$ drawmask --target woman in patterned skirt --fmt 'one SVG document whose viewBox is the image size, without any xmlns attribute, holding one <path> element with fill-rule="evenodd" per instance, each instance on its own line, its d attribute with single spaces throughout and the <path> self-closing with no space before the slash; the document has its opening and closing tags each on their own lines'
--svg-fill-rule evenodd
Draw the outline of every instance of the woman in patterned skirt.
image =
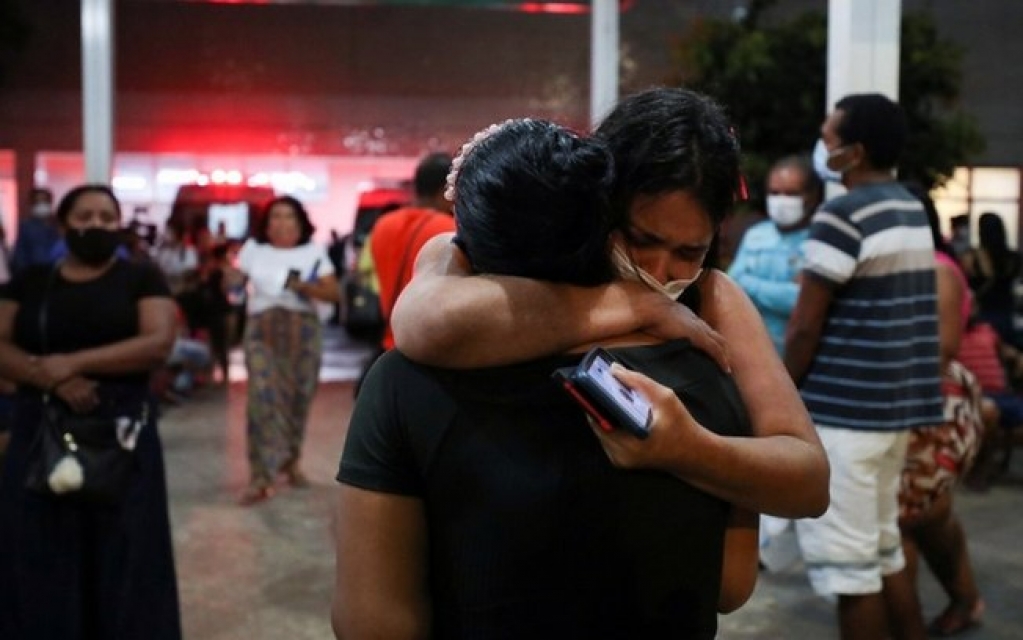
<svg viewBox="0 0 1023 640">
<path fill-rule="evenodd" d="M 334 270 L 324 248 L 311 242 L 314 228 L 303 205 L 294 197 L 284 196 L 271 201 L 258 221 L 253 237 L 242 248 L 238 257 L 238 268 L 249 284 L 248 315 L 243 343 L 248 374 L 247 428 L 250 483 L 240 499 L 243 505 L 255 504 L 272 496 L 275 478 L 281 472 L 292 487 L 306 487 L 308 482 L 299 465 L 302 444 L 309 408 L 317 386 L 321 358 L 322 330 L 314 301 L 333 302 L 338 300 L 339 292 Z"/>
</svg>

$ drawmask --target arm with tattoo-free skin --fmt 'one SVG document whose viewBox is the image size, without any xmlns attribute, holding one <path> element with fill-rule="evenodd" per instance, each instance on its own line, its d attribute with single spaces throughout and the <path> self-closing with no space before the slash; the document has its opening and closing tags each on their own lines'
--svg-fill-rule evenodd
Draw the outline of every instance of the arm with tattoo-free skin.
<svg viewBox="0 0 1023 640">
<path fill-rule="evenodd" d="M 90 410 L 96 405 L 95 383 L 87 378 L 92 375 L 130 373 L 150 370 L 164 364 L 174 343 L 176 318 L 174 304 L 172 298 L 148 297 L 138 301 L 139 334 L 115 343 L 70 353 L 38 356 L 26 352 L 13 343 L 14 321 L 19 305 L 10 301 L 0 301 L 0 376 L 45 390 L 52 390 L 75 410 L 82 412 Z"/>
<path fill-rule="evenodd" d="M 615 366 L 616 377 L 645 394 L 654 405 L 654 419 L 650 437 L 641 441 L 617 431 L 596 433 L 615 465 L 628 468 L 654 468 L 667 471 L 737 506 L 763 513 L 793 518 L 819 516 L 829 504 L 829 464 L 813 424 L 751 301 L 733 281 L 720 271 L 709 272 L 702 288 L 705 319 L 732 344 L 741 346 L 730 351 L 734 379 L 745 404 L 752 423 L 753 438 L 723 437 L 700 426 L 673 392 L 640 373 Z"/>
<path fill-rule="evenodd" d="M 718 604 L 718 613 L 732 613 L 746 603 L 754 591 L 759 571 L 759 516 L 754 512 L 738 508 L 733 505 L 730 519 L 725 532 L 724 549 L 721 576 L 721 585 Z"/>
<path fill-rule="evenodd" d="M 414 640 L 430 638 L 431 618 L 427 564 L 427 531 L 423 503 L 419 498 L 370 491 L 343 484 L 340 490 L 337 510 L 335 515 L 336 581 L 332 605 L 332 624 L 335 637 L 342 640 Z"/>
<path fill-rule="evenodd" d="M 329 274 L 318 278 L 312 281 L 293 280 L 287 284 L 287 287 L 301 296 L 314 299 L 321 302 L 340 302 L 340 288 L 337 279 L 334 274 Z"/>
<path fill-rule="evenodd" d="M 658 469 L 670 472 L 737 506 L 758 512 L 787 517 L 815 517 L 827 509 L 829 464 L 805 408 L 773 346 L 754 306 L 740 288 L 722 272 L 711 271 L 702 283 L 703 317 L 727 344 L 742 346 L 728 350 L 730 366 L 752 421 L 754 438 L 721 437 L 699 426 L 670 389 L 659 400 L 652 435 L 643 442 L 619 432 L 597 433 L 614 463 L 621 467 Z M 573 348 L 630 332 L 639 318 L 631 299 L 614 297 L 626 283 L 590 290 L 516 278 L 452 275 L 460 272 L 449 264 L 458 258 L 450 249 L 432 247 L 433 254 L 420 255 L 417 275 L 399 303 L 403 313 L 395 326 L 399 347 L 410 357 L 441 366 L 482 366 L 513 362 Z M 679 310 L 685 307 L 649 290 L 658 302 Z"/>
<path fill-rule="evenodd" d="M 726 345 L 721 336 L 687 308 L 637 282 L 623 281 L 597 287 L 583 288 L 509 276 L 493 277 L 472 274 L 461 253 L 451 243 L 451 233 L 430 240 L 420 253 L 415 266 L 415 277 L 401 293 L 390 320 L 398 348 L 412 359 L 437 366 L 472 368 L 526 360 L 577 348 L 582 345 L 641 331 L 661 339 L 687 338 L 727 369 L 729 365 Z"/>
<path fill-rule="evenodd" d="M 787 327 L 786 334 L 784 362 L 792 380 L 799 384 L 809 369 L 821 338 L 829 307 L 833 298 L 833 291 L 814 275 L 803 276 L 801 290 Z"/>
</svg>

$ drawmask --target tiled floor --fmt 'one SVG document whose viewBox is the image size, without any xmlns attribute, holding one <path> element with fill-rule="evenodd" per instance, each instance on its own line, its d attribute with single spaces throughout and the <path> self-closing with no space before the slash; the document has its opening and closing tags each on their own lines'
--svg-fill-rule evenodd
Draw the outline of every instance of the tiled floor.
<svg viewBox="0 0 1023 640">
<path fill-rule="evenodd" d="M 246 478 L 244 427 L 245 385 L 238 381 L 228 389 L 206 389 L 188 403 L 167 410 L 161 425 L 167 462 L 185 633 L 188 640 L 298 640 L 331 638 L 329 604 L 333 588 L 333 555 L 330 530 L 335 489 L 333 479 L 351 407 L 351 384 L 336 381 L 323 385 L 314 404 L 305 451 L 305 467 L 314 484 L 307 490 L 283 490 L 271 501 L 249 509 L 235 505 Z M 1018 454 L 1010 477 L 984 494 L 957 494 L 958 510 L 966 526 L 976 571 L 989 608 L 982 627 L 962 637 L 997 640 L 1023 638 L 1023 452 Z M 780 575 L 763 575 L 751 602 L 738 612 L 722 618 L 720 638 L 727 640 L 798 638 L 808 640 L 836 638 L 833 607 L 812 594 L 801 571 L 796 570 Z M 926 614 L 935 615 L 945 602 L 929 577 L 922 584 Z"/>
</svg>

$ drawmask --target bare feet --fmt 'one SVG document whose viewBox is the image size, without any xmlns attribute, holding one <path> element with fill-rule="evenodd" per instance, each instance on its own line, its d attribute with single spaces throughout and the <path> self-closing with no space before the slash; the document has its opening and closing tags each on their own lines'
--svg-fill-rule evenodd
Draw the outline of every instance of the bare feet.
<svg viewBox="0 0 1023 640">
<path fill-rule="evenodd" d="M 928 635 L 943 637 L 953 636 L 966 631 L 980 624 L 985 608 L 984 600 L 978 599 L 972 605 L 958 602 L 950 602 L 943 612 L 928 625 Z"/>
</svg>

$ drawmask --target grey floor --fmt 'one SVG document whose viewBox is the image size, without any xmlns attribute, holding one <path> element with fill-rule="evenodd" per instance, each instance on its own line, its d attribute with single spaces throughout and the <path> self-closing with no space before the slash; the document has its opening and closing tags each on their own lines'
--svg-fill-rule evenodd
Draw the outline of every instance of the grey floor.
<svg viewBox="0 0 1023 640">
<path fill-rule="evenodd" d="M 330 532 L 336 488 L 333 479 L 351 408 L 351 383 L 333 381 L 322 386 L 314 404 L 304 456 L 313 487 L 303 490 L 282 489 L 272 501 L 246 509 L 235 504 L 246 478 L 244 427 L 245 383 L 236 381 L 229 389 L 207 388 L 183 405 L 166 409 L 161 426 L 167 465 L 185 633 L 188 640 L 295 640 L 332 638 L 329 621 L 329 606 L 333 585 L 333 555 Z M 957 493 L 957 508 L 966 527 L 974 565 L 988 607 L 983 626 L 960 637 L 991 640 L 1023 638 L 1023 453 L 1019 452 L 1009 475 L 985 494 Z M 813 595 L 799 566 L 782 574 L 763 574 L 752 600 L 737 613 L 722 617 L 719 637 L 725 640 L 791 638 L 810 640 L 837 638 L 832 606 Z M 934 582 L 925 576 L 921 586 L 926 614 L 933 617 L 945 603 Z"/>
</svg>

